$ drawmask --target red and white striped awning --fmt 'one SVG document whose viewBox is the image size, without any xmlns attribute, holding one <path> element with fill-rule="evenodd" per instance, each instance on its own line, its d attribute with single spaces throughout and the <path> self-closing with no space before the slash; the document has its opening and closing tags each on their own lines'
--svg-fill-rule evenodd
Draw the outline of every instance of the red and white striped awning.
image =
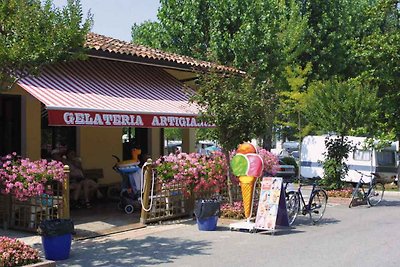
<svg viewBox="0 0 400 267">
<path fill-rule="evenodd" d="M 181 128 L 208 127 L 205 123 L 196 121 L 196 116 L 198 112 L 197 106 L 189 103 L 189 98 L 193 91 L 185 87 L 182 83 L 159 67 L 150 66 L 106 60 L 89 58 L 88 60 L 57 64 L 45 68 L 39 77 L 28 77 L 17 82 L 20 86 L 44 104 L 48 112 L 49 125 L 72 126 L 81 126 L 85 125 L 96 126 L 141 127 L 177 127 Z"/>
</svg>

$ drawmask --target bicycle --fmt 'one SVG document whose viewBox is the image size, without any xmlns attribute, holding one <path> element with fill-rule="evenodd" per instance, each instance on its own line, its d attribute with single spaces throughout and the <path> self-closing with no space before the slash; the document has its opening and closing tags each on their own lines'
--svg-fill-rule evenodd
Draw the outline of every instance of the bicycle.
<svg viewBox="0 0 400 267">
<path fill-rule="evenodd" d="M 290 191 L 286 192 L 287 187 L 288 183 L 293 182 L 289 180 L 285 181 L 286 204 L 289 222 L 289 226 L 293 224 L 295 221 L 300 210 L 303 216 L 309 214 L 310 218 L 314 224 L 318 223 L 322 218 L 324 214 L 326 207 L 328 196 L 325 190 L 318 186 L 317 181 L 322 179 L 318 177 L 316 178 L 305 178 L 312 182 L 312 187 L 309 198 L 307 204 L 303 196 L 301 188 L 302 188 L 301 180 L 297 191 Z"/>
<path fill-rule="evenodd" d="M 352 198 L 349 204 L 349 208 L 353 207 L 356 202 L 363 203 L 365 200 L 370 207 L 378 205 L 382 199 L 384 194 L 385 188 L 383 183 L 376 181 L 381 177 L 377 174 L 371 172 L 371 175 L 367 175 L 359 171 L 354 170 L 361 175 L 360 179 L 355 186 L 353 182 L 353 186 L 354 188 L 352 194 Z M 371 177 L 370 182 L 365 183 L 363 179 L 364 176 Z M 367 192 L 364 187 L 364 186 L 369 184 Z"/>
</svg>

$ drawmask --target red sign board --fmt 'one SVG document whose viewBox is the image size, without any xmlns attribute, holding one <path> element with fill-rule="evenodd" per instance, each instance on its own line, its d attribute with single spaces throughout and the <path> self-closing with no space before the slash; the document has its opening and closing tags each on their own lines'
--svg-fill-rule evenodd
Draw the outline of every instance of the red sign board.
<svg viewBox="0 0 400 267">
<path fill-rule="evenodd" d="M 86 126 L 109 127 L 128 127 L 151 128 L 209 128 L 213 126 L 204 122 L 200 122 L 196 116 L 163 115 L 141 114 L 132 114 L 120 113 L 85 111 L 48 110 L 48 115 L 49 125 L 56 126 Z"/>
</svg>

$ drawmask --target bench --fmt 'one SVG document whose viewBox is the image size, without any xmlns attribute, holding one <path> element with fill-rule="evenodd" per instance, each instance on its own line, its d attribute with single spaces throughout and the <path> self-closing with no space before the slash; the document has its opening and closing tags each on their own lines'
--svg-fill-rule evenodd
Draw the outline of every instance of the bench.
<svg viewBox="0 0 400 267">
<path fill-rule="evenodd" d="M 94 169 L 84 169 L 83 172 L 85 178 L 91 179 L 97 182 L 98 186 L 98 188 L 103 195 L 107 196 L 108 199 L 112 199 L 117 200 L 119 199 L 120 187 L 120 182 L 112 183 L 102 183 L 98 181 L 105 176 L 102 168 L 96 168 Z"/>
<path fill-rule="evenodd" d="M 94 180 L 95 181 L 98 183 L 99 181 L 99 179 L 104 178 L 104 173 L 102 168 L 97 168 L 99 169 L 83 169 L 83 173 L 85 178 Z"/>
</svg>

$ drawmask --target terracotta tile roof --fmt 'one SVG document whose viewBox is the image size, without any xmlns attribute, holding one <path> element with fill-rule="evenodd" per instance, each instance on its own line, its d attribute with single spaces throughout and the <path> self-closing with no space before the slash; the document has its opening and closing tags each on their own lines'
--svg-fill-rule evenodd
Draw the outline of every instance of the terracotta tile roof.
<svg viewBox="0 0 400 267">
<path fill-rule="evenodd" d="M 99 51 L 108 52 L 124 55 L 140 57 L 144 59 L 150 59 L 155 60 L 172 62 L 177 64 L 181 64 L 186 67 L 203 68 L 208 69 L 215 66 L 218 70 L 236 73 L 244 74 L 244 72 L 234 68 L 215 64 L 210 62 L 199 60 L 193 58 L 172 53 L 165 52 L 160 50 L 147 47 L 108 37 L 94 33 L 89 33 L 86 38 L 85 47 L 91 49 Z"/>
</svg>

